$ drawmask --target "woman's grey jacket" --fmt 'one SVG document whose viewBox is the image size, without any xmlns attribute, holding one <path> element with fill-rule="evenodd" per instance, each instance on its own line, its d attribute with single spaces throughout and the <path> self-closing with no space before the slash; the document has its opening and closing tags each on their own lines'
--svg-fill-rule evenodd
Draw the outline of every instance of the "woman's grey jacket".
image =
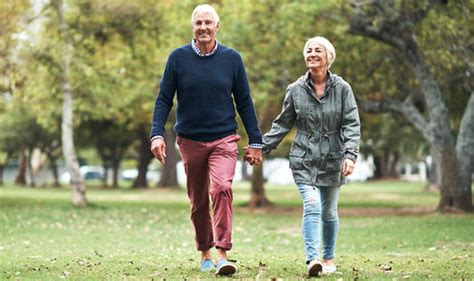
<svg viewBox="0 0 474 281">
<path fill-rule="evenodd" d="M 342 159 L 347 158 L 356 161 L 358 154 L 358 148 L 360 137 L 360 121 L 356 102 L 350 85 L 339 76 L 328 72 L 325 94 L 321 99 L 317 99 L 311 85 L 309 71 L 295 82 L 288 86 L 281 113 L 277 117 L 273 122 L 271 130 L 263 136 L 263 151 L 266 155 L 279 144 L 287 133 L 291 130 L 296 123 L 297 132 L 289 154 L 290 167 L 296 184 L 305 184 L 315 186 L 339 186 L 346 182 L 341 173 Z"/>
</svg>

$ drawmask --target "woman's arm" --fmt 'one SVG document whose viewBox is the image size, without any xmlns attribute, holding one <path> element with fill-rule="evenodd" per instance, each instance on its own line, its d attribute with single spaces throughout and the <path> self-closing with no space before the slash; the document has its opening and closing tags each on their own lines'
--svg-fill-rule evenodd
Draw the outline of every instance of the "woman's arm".
<svg viewBox="0 0 474 281">
<path fill-rule="evenodd" d="M 344 158 L 350 159 L 356 162 L 358 154 L 359 149 L 360 131 L 360 122 L 357 105 L 351 88 L 348 83 L 343 91 L 343 107 L 341 127 L 343 136 L 343 142 Z"/>
<path fill-rule="evenodd" d="M 275 149 L 282 140 L 286 135 L 292 128 L 296 119 L 296 112 L 294 108 L 294 103 L 292 95 L 292 88 L 288 87 L 283 104 L 282 109 L 280 113 L 272 123 L 270 131 L 263 136 L 263 153 L 268 154 L 271 150 Z"/>
</svg>

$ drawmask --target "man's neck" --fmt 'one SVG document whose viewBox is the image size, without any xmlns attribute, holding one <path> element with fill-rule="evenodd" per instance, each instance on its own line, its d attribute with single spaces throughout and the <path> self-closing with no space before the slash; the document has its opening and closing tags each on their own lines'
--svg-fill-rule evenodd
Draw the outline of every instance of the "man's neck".
<svg viewBox="0 0 474 281">
<path fill-rule="evenodd" d="M 208 43 L 201 44 L 203 43 L 196 42 L 196 45 L 199 49 L 202 54 L 207 54 L 212 52 L 215 46 L 216 42 L 216 40 L 213 41 Z"/>
</svg>

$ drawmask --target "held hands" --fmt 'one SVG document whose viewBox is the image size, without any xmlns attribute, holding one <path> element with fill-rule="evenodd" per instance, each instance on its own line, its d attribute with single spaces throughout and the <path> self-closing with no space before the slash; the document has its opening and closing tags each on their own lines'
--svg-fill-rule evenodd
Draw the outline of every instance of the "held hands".
<svg viewBox="0 0 474 281">
<path fill-rule="evenodd" d="M 155 158 L 161 162 L 163 164 L 165 163 L 166 153 L 166 145 L 163 139 L 162 138 L 158 138 L 151 141 L 151 151 Z"/>
<path fill-rule="evenodd" d="M 348 176 L 353 173 L 355 165 L 355 162 L 352 160 L 347 158 L 343 160 L 342 175 L 344 176 Z"/>
<path fill-rule="evenodd" d="M 257 165 L 257 167 L 261 163 L 263 158 L 262 155 L 262 150 L 260 149 L 245 147 L 244 148 L 244 161 L 250 162 L 248 163 L 251 165 Z"/>
</svg>

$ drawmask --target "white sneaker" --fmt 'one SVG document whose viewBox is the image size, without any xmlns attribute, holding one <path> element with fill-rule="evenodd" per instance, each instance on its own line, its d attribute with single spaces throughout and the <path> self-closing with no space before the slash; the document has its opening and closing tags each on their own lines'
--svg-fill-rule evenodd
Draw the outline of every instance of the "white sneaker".
<svg viewBox="0 0 474 281">
<path fill-rule="evenodd" d="M 322 272 L 326 274 L 328 274 L 335 273 L 337 268 L 335 264 L 333 264 L 327 265 L 323 264 Z"/>
<path fill-rule="evenodd" d="M 323 267 L 320 261 L 318 260 L 312 260 L 309 264 L 307 268 L 308 274 L 310 276 L 319 276 L 323 269 Z"/>
</svg>

